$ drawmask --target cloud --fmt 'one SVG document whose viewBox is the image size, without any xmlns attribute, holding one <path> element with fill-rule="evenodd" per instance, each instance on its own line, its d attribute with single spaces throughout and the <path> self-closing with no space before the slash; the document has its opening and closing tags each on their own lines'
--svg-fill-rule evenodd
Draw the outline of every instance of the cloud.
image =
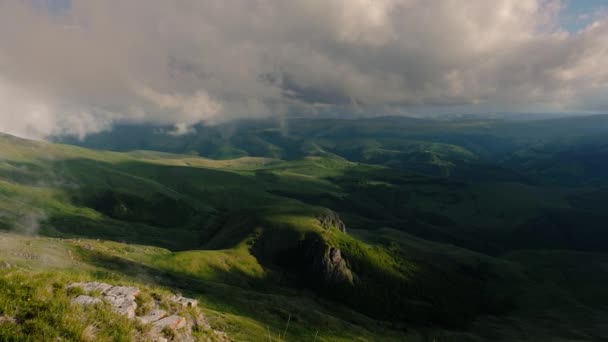
<svg viewBox="0 0 608 342">
<path fill-rule="evenodd" d="M 184 131 L 186 126 L 196 124 L 202 120 L 209 121 L 213 121 L 222 112 L 222 105 L 210 98 L 209 94 L 205 91 L 199 90 L 191 96 L 175 95 L 160 93 L 152 89 L 143 86 L 134 88 L 137 95 L 146 100 L 160 109 L 177 113 L 181 120 L 176 123 L 176 128 L 182 127 L 181 130 Z"/>
<path fill-rule="evenodd" d="M 234 0 L 228 1 L 92 0 L 52 1 L 0 0 L 0 131 L 40 138 L 54 134 L 85 134 L 110 128 L 116 122 L 147 122 L 176 125 L 174 133 L 187 133 L 195 122 L 219 122 L 244 117 L 261 117 L 296 112 L 315 112 L 317 108 L 339 112 L 385 110 L 405 111 L 409 108 L 468 108 L 472 110 L 525 110 L 531 108 L 559 111 L 608 111 L 608 103 L 602 94 L 608 83 L 608 22 L 606 16 L 599 16 L 585 29 L 573 34 L 560 29 L 558 17 L 564 6 L 559 1 L 543 0 L 429 0 Z M 50 9 L 39 3 L 52 4 Z"/>
</svg>

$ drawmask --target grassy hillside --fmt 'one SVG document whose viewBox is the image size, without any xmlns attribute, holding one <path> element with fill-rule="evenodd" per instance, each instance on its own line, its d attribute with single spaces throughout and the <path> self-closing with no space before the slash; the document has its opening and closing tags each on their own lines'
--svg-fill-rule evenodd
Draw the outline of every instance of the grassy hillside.
<svg viewBox="0 0 608 342">
<path fill-rule="evenodd" d="M 106 308 L 85 309 L 69 304 L 70 294 L 64 286 L 77 281 L 102 281 L 106 283 L 137 286 L 147 294 L 177 292 L 199 299 L 201 308 L 214 329 L 224 331 L 234 340 L 261 341 L 293 341 L 316 339 L 320 341 L 402 341 L 453 340 L 459 341 L 496 340 L 556 340 L 560 337 L 583 340 L 601 340 L 605 334 L 605 302 L 602 298 L 602 284 L 597 282 L 597 272 L 602 270 L 604 256 L 562 253 L 519 253 L 508 256 L 502 267 L 521 269 L 520 307 L 508 314 L 480 316 L 463 331 L 411 323 L 396 325 L 371 319 L 344 306 L 318 297 L 307 291 L 264 283 L 253 284 L 251 275 L 262 275 L 258 262 L 243 263 L 238 251 L 173 252 L 152 246 L 130 245 L 97 240 L 40 238 L 0 233 L 1 288 L 0 293 L 0 314 L 17 319 L 18 324 L 0 324 L 0 336 L 4 339 L 21 339 L 46 340 L 60 338 L 66 340 L 128 340 L 142 327 L 117 315 Z M 430 264 L 448 255 L 453 259 L 484 257 L 451 247 L 427 242 L 387 230 L 369 237 L 372 244 L 388 238 L 408 250 L 425 251 L 421 256 Z M 416 303 L 410 303 L 404 310 L 414 310 Z M 355 233 L 365 239 L 364 232 Z M 466 272 L 480 272 L 473 268 Z"/>
<path fill-rule="evenodd" d="M 372 340 L 379 338 L 396 341 L 405 334 L 392 331 L 383 324 L 344 308 L 298 295 L 292 291 L 277 288 L 267 291 L 224 283 L 204 271 L 195 275 L 180 272 L 163 262 L 169 258 L 181 259 L 188 266 L 188 260 L 211 260 L 232 259 L 229 252 L 206 255 L 190 255 L 153 247 L 81 239 L 65 240 L 26 237 L 0 233 L 2 248 L 0 257 L 4 266 L 1 271 L 0 314 L 16 318 L 19 324 L 0 324 L 0 339 L 27 338 L 34 340 L 47 340 L 59 338 L 69 340 L 130 340 L 132 332 L 142 328 L 105 308 L 90 310 L 69 304 L 70 294 L 64 287 L 72 282 L 96 280 L 116 284 L 137 286 L 146 293 L 180 292 L 199 299 L 204 313 L 214 328 L 226 332 L 234 340 L 268 341 L 270 335 L 272 341 L 310 339 L 317 335 L 320 340 Z M 290 314 L 292 317 L 285 333 L 286 324 Z M 233 271 L 224 267 L 225 272 Z"/>
<path fill-rule="evenodd" d="M 16 291 L 25 278 L 31 277 L 30 290 L 21 302 L 0 305 L 0 315 L 17 316 L 29 297 L 42 307 L 48 306 L 52 296 L 59 295 L 56 306 L 19 319 L 34 325 L 31 331 L 49 331 L 43 335 L 77 339 L 91 321 L 75 325 L 57 319 L 77 314 L 57 292 L 66 282 L 83 279 L 135 283 L 145 288 L 185 292 L 200 299 L 215 325 L 238 340 L 267 340 L 287 329 L 285 340 L 394 340 L 448 338 L 457 340 L 568 337 L 583 331 L 586 336 L 602 336 L 603 308 L 579 299 L 576 288 L 553 273 L 537 277 L 533 271 L 558 255 L 572 267 L 604 253 L 608 235 L 601 230 L 603 211 L 579 205 L 585 189 L 497 179 L 467 182 L 446 176 L 430 177 L 389 167 L 382 162 L 350 160 L 314 143 L 304 156 L 282 160 L 283 155 L 216 160 L 189 155 L 144 151 L 123 153 L 98 151 L 0 136 L 0 229 L 8 247 L 0 255 L 11 267 L 3 271 L 7 290 Z M 471 150 L 446 143 L 417 143 L 410 152 L 428 151 L 449 159 L 461 159 L 473 166 L 480 157 Z M 0 329 L 1 336 L 22 336 L 29 332 L 22 326 Z M 553 296 L 569 309 L 554 316 Z M 541 249 L 577 250 L 581 253 L 544 254 Z M 555 332 L 545 327 L 572 319 L 572 323 Z M 597 325 L 575 319 L 585 313 L 597 318 Z M 590 272 L 583 275 L 590 288 L 598 288 Z M 518 252 L 524 248 L 535 250 L 535 258 Z M 105 323 L 100 323 L 100 336 L 108 337 Z M 589 223 L 580 228 L 575 222 L 584 216 Z M 553 219 L 552 213 L 569 216 L 569 220 Z M 58 283 L 51 289 L 43 289 L 49 281 Z M 528 297 L 537 296 L 540 303 L 529 303 Z M 551 229 L 554 221 L 562 225 L 558 231 Z M 124 331 L 138 329 L 125 322 Z M 578 240 L 565 238 L 575 233 L 582 237 Z M 530 324 L 528 320 L 541 320 L 544 324 Z"/>
<path fill-rule="evenodd" d="M 603 138 L 608 132 L 608 115 L 603 115 L 554 118 L 547 119 L 542 116 L 536 119 L 530 114 L 530 119 L 510 121 L 502 117 L 482 116 L 445 119 L 421 119 L 402 117 L 386 117 L 367 119 L 315 119 L 293 118 L 280 123 L 269 120 L 238 121 L 216 126 L 198 126 L 194 134 L 178 136 L 163 133 L 171 128 L 140 126 L 119 126 L 110 131 L 91 135 L 82 140 L 66 137 L 56 137 L 55 140 L 88 147 L 119 151 L 148 150 L 193 154 L 216 159 L 229 159 L 247 156 L 293 160 L 312 155 L 343 158 L 353 161 L 382 165 L 421 174 L 465 180 L 535 182 L 546 180 L 570 182 L 586 174 L 577 173 L 581 167 L 580 158 L 590 159 L 596 148 L 600 154 L 607 141 Z M 544 163 L 555 154 L 563 156 L 551 166 Z M 591 142 L 589 136 L 599 137 Z"/>
</svg>

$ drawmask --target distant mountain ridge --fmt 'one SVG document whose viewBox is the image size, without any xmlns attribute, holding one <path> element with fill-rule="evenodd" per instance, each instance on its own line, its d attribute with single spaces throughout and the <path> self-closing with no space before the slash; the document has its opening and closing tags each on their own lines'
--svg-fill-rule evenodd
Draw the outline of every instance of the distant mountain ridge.
<svg viewBox="0 0 608 342">
<path fill-rule="evenodd" d="M 351 161 L 382 165 L 422 174 L 466 180 L 499 179 L 511 181 L 521 181 L 549 172 L 557 173 L 562 172 L 531 169 L 538 161 L 525 159 L 541 149 L 557 158 L 562 148 L 570 154 L 577 150 L 599 147 L 608 142 L 608 115 L 564 117 L 526 121 L 514 121 L 467 117 L 448 120 L 439 120 L 404 117 L 383 117 L 364 119 L 288 119 L 284 127 L 274 120 L 246 120 L 215 126 L 197 126 L 195 133 L 179 136 L 167 134 L 169 127 L 141 126 L 117 126 L 111 131 L 90 135 L 83 140 L 67 137 L 54 137 L 55 141 L 78 145 L 91 148 L 119 151 L 150 150 L 184 154 L 192 154 L 215 159 L 227 159 L 247 156 L 275 158 L 292 160 L 308 156 L 319 156 L 343 158 Z M 592 157 L 589 151 L 579 155 L 576 160 L 586 171 L 592 162 L 583 159 Z M 587 177 L 580 177 L 579 182 L 584 182 Z"/>
</svg>

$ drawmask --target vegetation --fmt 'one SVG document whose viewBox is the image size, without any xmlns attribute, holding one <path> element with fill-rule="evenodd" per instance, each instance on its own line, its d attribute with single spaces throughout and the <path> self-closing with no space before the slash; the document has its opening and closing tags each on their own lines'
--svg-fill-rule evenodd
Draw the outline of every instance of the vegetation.
<svg viewBox="0 0 608 342">
<path fill-rule="evenodd" d="M 215 329 L 226 331 L 234 340 L 495 340 L 600 339 L 604 332 L 608 300 L 602 291 L 608 236 L 604 231 L 605 213 L 601 204 L 608 195 L 602 161 L 604 116 L 586 118 L 520 122 L 468 119 L 438 121 L 401 118 L 382 118 L 371 120 L 296 120 L 297 131 L 286 134 L 264 121 L 238 123 L 232 136 L 222 135 L 222 127 L 198 127 L 199 133 L 180 137 L 155 133 L 145 127 L 125 127 L 78 142 L 86 146 L 110 148 L 124 152 L 111 152 L 0 136 L 0 231 L 0 262 L 5 265 L 0 278 L 0 316 L 15 321 L 0 324 L 0 339 L 129 340 L 141 327 L 112 313 L 102 306 L 88 311 L 71 305 L 64 285 L 85 279 L 138 285 L 146 297 L 160 291 L 180 292 L 197 298 Z"/>
</svg>

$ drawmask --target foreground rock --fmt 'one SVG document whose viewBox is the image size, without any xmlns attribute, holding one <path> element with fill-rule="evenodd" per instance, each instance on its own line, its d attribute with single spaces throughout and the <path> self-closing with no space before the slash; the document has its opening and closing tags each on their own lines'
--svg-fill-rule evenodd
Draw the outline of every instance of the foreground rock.
<svg viewBox="0 0 608 342">
<path fill-rule="evenodd" d="M 131 319 L 135 318 L 136 314 L 137 304 L 135 298 L 139 293 L 139 289 L 132 287 L 116 286 L 111 288 L 104 293 L 104 299 L 110 303 L 115 311 L 126 316 Z"/>
<path fill-rule="evenodd" d="M 167 316 L 167 312 L 164 310 L 160 309 L 156 309 L 144 316 L 138 316 L 137 318 L 141 323 L 146 324 L 152 323 L 158 321 L 163 318 Z"/>
<path fill-rule="evenodd" d="M 153 323 L 153 333 L 161 333 L 164 329 L 168 328 L 172 330 L 177 330 L 186 327 L 187 323 L 186 318 L 176 315 L 171 315 L 171 316 L 163 318 Z"/>
<path fill-rule="evenodd" d="M 108 302 L 112 307 L 115 312 L 125 315 L 131 319 L 135 318 L 137 306 L 136 297 L 139 293 L 139 289 L 134 287 L 114 286 L 103 283 L 92 282 L 88 283 L 75 283 L 68 286 L 68 288 L 79 288 L 88 294 L 96 292 L 100 294 L 105 302 Z M 92 297 L 87 295 L 80 295 L 71 301 L 76 304 L 87 305 L 97 304 L 102 302 L 101 299 Z"/>
<path fill-rule="evenodd" d="M 88 306 L 89 305 L 101 304 L 102 300 L 101 299 L 85 295 L 79 295 L 79 296 L 73 299 L 72 298 L 72 303 Z"/>
<path fill-rule="evenodd" d="M 170 296 L 164 299 L 165 310 L 160 308 L 162 299 L 156 296 L 138 310 L 138 298 L 140 291 L 137 287 L 121 286 L 114 286 L 109 284 L 93 282 L 75 283 L 68 285 L 67 289 L 79 289 L 85 293 L 78 295 L 72 299 L 72 304 L 86 306 L 109 304 L 113 311 L 136 321 L 144 326 L 149 325 L 151 329 L 146 329 L 135 340 L 152 341 L 230 341 L 226 334 L 212 329 L 203 315 L 198 308 L 198 301 L 178 295 Z M 193 335 L 194 331 L 205 331 L 205 338 L 198 338 Z"/>
<path fill-rule="evenodd" d="M 180 295 L 176 295 L 172 297 L 171 300 L 172 301 L 185 307 L 194 307 L 198 306 L 198 301 L 193 299 L 183 297 Z"/>
</svg>

